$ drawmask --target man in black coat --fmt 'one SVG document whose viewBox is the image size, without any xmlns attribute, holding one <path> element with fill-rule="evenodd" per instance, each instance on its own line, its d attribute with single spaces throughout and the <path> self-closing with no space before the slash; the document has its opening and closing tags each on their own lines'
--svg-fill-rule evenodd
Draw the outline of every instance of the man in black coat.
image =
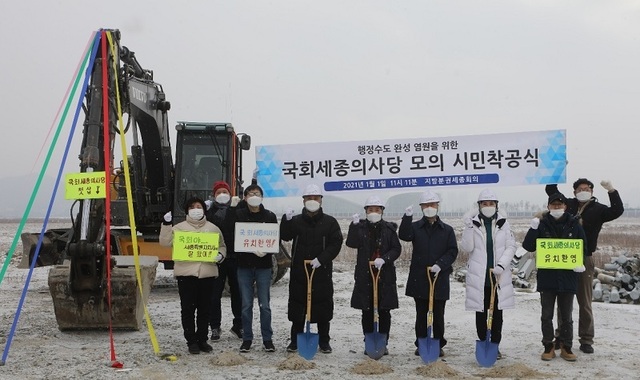
<svg viewBox="0 0 640 380">
<path fill-rule="evenodd" d="M 366 220 L 360 221 L 358 213 L 353 216 L 353 220 L 349 227 L 346 243 L 348 247 L 357 249 L 357 259 L 354 274 L 354 288 L 351 300 L 351 307 L 362 310 L 362 316 L 361 321 L 363 334 L 374 332 L 373 289 L 373 280 L 370 270 L 379 271 L 378 290 L 379 332 L 385 335 L 388 342 L 391 323 L 391 314 L 390 309 L 398 309 L 398 298 L 396 280 L 396 270 L 394 263 L 401 253 L 401 247 L 396 230 L 398 226 L 394 223 L 382 220 L 384 205 L 380 198 L 376 196 L 370 196 L 365 203 Z M 370 262 L 374 262 L 375 270 L 371 267 Z M 386 347 L 384 354 L 388 354 Z"/>
<path fill-rule="evenodd" d="M 291 256 L 288 309 L 288 319 L 292 322 L 291 333 L 291 342 L 287 348 L 288 353 L 297 351 L 297 335 L 304 331 L 306 315 L 307 295 L 307 279 L 304 260 L 312 260 L 311 267 L 315 270 L 312 283 L 312 293 L 311 322 L 317 323 L 320 351 L 324 353 L 331 353 L 330 338 L 330 322 L 333 316 L 333 299 L 332 262 L 339 253 L 343 242 L 343 237 L 339 224 L 335 218 L 323 213 L 321 206 L 322 196 L 320 189 L 317 185 L 308 185 L 303 194 L 304 209 L 301 214 L 295 215 L 291 209 L 282 217 L 280 227 L 280 238 L 284 241 L 293 240 Z"/>
<path fill-rule="evenodd" d="M 610 181 L 601 181 L 602 187 L 607 190 L 611 207 L 598 202 L 597 198 L 593 196 L 594 183 L 585 178 L 580 178 L 572 184 L 575 198 L 566 199 L 567 212 L 578 218 L 585 232 L 587 244 L 587 249 L 584 261 L 586 270 L 578 276 L 577 300 L 579 307 L 579 315 L 578 332 L 581 351 L 589 354 L 594 352 L 592 345 L 595 332 L 592 305 L 592 301 L 594 266 L 593 255 L 596 251 L 598 238 L 603 224 L 616 219 L 623 214 L 624 209 L 619 192 L 614 189 Z M 552 184 L 544 188 L 548 196 L 559 192 L 556 184 Z M 559 311 L 558 319 L 562 318 Z"/>
<path fill-rule="evenodd" d="M 554 345 L 553 312 L 557 299 L 558 315 L 562 317 L 559 326 L 559 334 L 558 338 L 561 342 L 561 358 L 570 361 L 576 361 L 576 356 L 572 351 L 573 328 L 572 313 L 574 295 L 578 288 L 578 273 L 585 271 L 585 265 L 570 270 L 564 269 L 546 269 L 538 268 L 537 273 L 537 289 L 540 293 L 542 310 L 541 317 L 542 342 L 544 347 L 544 351 L 541 356 L 542 360 L 549 361 L 555 357 Z M 548 206 L 549 212 L 544 214 L 541 218 L 534 218 L 522 244 L 523 248 L 530 252 L 537 251 L 537 238 L 576 239 L 583 240 L 583 253 L 586 254 L 586 247 L 585 234 L 577 219 L 565 211 L 567 207 L 567 200 L 561 193 L 551 194 L 548 200 Z"/>
<path fill-rule="evenodd" d="M 457 240 L 452 227 L 442 222 L 437 214 L 440 200 L 437 194 L 427 191 L 420 196 L 420 204 L 423 216 L 420 220 L 412 223 L 412 206 L 407 207 L 406 212 L 402 219 L 399 231 L 399 238 L 404 241 L 412 241 L 413 248 L 409 274 L 406 289 L 406 295 L 414 298 L 416 310 L 415 332 L 416 338 L 415 344 L 418 345 L 417 338 L 427 338 L 427 314 L 429 306 L 429 293 L 430 287 L 426 271 L 429 266 L 431 277 L 437 275 L 434 291 L 433 318 L 433 338 L 440 340 L 440 356 L 444 356 L 443 348 L 447 343 L 444 334 L 445 324 L 444 319 L 445 305 L 450 296 L 450 289 L 449 278 L 452 271 L 452 265 L 458 254 Z M 417 348 L 414 355 L 419 355 Z"/>
</svg>

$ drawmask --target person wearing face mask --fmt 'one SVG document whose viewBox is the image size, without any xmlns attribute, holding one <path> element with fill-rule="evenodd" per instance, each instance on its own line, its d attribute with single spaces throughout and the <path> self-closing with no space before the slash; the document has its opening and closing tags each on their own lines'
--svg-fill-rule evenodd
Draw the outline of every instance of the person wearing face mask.
<svg viewBox="0 0 640 380">
<path fill-rule="evenodd" d="M 304 207 L 301 213 L 296 215 L 292 209 L 287 210 L 286 214 L 282 217 L 280 227 L 280 238 L 284 241 L 292 241 L 288 307 L 288 319 L 292 322 L 291 331 L 291 341 L 287 348 L 287 352 L 297 352 L 297 335 L 303 332 L 305 324 L 307 297 L 307 279 L 304 260 L 312 260 L 309 270 L 315 269 L 312 281 L 312 293 L 311 322 L 316 323 L 319 336 L 319 351 L 326 354 L 333 352 L 330 343 L 330 322 L 333 317 L 334 304 L 333 299 L 334 290 L 332 277 L 333 261 L 340 252 L 343 241 L 343 235 L 337 220 L 333 217 L 324 213 L 321 206 L 323 196 L 319 186 L 310 183 L 304 190 L 302 195 Z"/>
<path fill-rule="evenodd" d="M 229 288 L 231 308 L 233 317 L 231 332 L 242 340 L 241 299 L 237 276 L 237 264 L 236 255 L 233 249 L 233 235 L 224 222 L 228 208 L 230 207 L 232 200 L 230 186 L 224 181 L 216 181 L 213 186 L 213 201 L 205 201 L 205 203 L 210 202 L 210 206 L 207 209 L 206 214 L 207 220 L 219 227 L 222 231 L 224 236 L 228 254 L 224 261 L 218 265 L 219 274 L 214 283 L 212 299 L 212 304 L 210 316 L 211 339 L 213 342 L 220 340 L 221 334 L 222 306 L 222 295 L 225 288 L 225 283 L 229 283 Z"/>
<path fill-rule="evenodd" d="M 444 356 L 443 347 L 448 343 L 444 337 L 445 327 L 444 317 L 446 301 L 450 298 L 450 275 L 452 271 L 452 265 L 458 256 L 458 248 L 455 234 L 453 228 L 441 220 L 438 215 L 440 200 L 437 194 L 427 190 L 420 197 L 419 201 L 423 217 L 416 222 L 412 221 L 413 210 L 412 206 L 407 207 L 399 228 L 399 238 L 404 241 L 412 242 L 413 247 L 410 267 L 405 294 L 414 298 L 416 311 L 415 333 L 416 339 L 414 343 L 418 347 L 418 338 L 427 338 L 427 314 L 429 306 L 429 291 L 430 286 L 426 271 L 429 267 L 431 277 L 437 276 L 434 292 L 433 319 L 433 338 L 440 340 L 440 351 L 439 356 Z M 417 348 L 414 355 L 420 355 Z"/>
<path fill-rule="evenodd" d="M 613 187 L 610 181 L 604 180 L 599 184 L 608 192 L 610 207 L 600 203 L 593 193 L 594 184 L 586 178 L 580 178 L 573 183 L 574 197 L 567 199 L 567 212 L 578 217 L 586 235 L 587 241 L 587 252 L 584 261 L 586 270 L 579 275 L 579 283 L 576 297 L 579 305 L 579 313 L 578 332 L 581 351 L 588 354 L 593 353 L 593 341 L 595 333 L 592 301 L 594 266 L 593 256 L 597 248 L 597 241 L 603 224 L 616 219 L 624 213 L 624 207 L 619 192 Z M 549 195 L 559 192 L 556 184 L 552 184 L 545 187 L 545 192 Z M 556 349 L 560 348 L 561 341 L 556 341 Z M 560 312 L 557 319 L 561 317 Z"/>
<path fill-rule="evenodd" d="M 546 362 L 555 358 L 553 318 L 554 308 L 556 304 L 562 318 L 559 324 L 559 338 L 562 343 L 560 356 L 567 361 L 576 361 L 576 356 L 572 351 L 573 328 L 572 313 L 574 296 L 577 291 L 579 273 L 584 272 L 586 266 L 582 265 L 571 270 L 559 269 L 537 269 L 537 290 L 540 294 L 541 304 L 541 319 L 542 343 L 545 349 L 540 358 Z M 542 218 L 534 217 L 522 244 L 523 248 L 530 252 L 535 252 L 537 238 L 579 239 L 583 240 L 583 254 L 586 255 L 587 249 L 587 242 L 585 233 L 577 218 L 567 212 L 567 199 L 560 193 L 555 193 L 548 197 L 548 213 L 543 214 Z"/>
<path fill-rule="evenodd" d="M 159 243 L 164 246 L 172 246 L 174 231 L 185 231 L 203 233 L 220 234 L 218 254 L 213 262 L 183 261 L 174 261 L 174 275 L 177 279 L 181 310 L 181 320 L 184 336 L 187 342 L 189 353 L 196 354 L 203 352 L 210 352 L 214 349 L 207 343 L 213 285 L 215 279 L 218 275 L 218 263 L 223 262 L 227 251 L 224 237 L 220 228 L 205 219 L 206 204 L 202 199 L 193 197 L 186 201 L 185 206 L 186 220 L 182 222 L 172 226 L 172 212 L 165 214 L 163 223 L 160 230 Z"/>
<path fill-rule="evenodd" d="M 388 341 L 391 324 L 391 309 L 398 309 L 398 298 L 396 280 L 396 269 L 394 263 L 401 253 L 401 246 L 397 234 L 397 224 L 383 220 L 384 203 L 378 196 L 371 196 L 366 201 L 364 207 L 366 219 L 361 221 L 358 214 L 353 215 L 353 220 L 349 227 L 346 242 L 347 247 L 357 249 L 357 256 L 354 274 L 355 283 L 351 300 L 351 307 L 362 310 L 361 322 L 363 334 L 374 332 L 373 317 L 373 281 L 370 271 L 370 261 L 374 262 L 375 270 L 380 271 L 378 285 L 379 332 L 386 335 Z M 384 354 L 388 354 L 386 347 Z"/>
<path fill-rule="evenodd" d="M 240 248 L 234 246 L 237 260 L 237 276 L 242 302 L 242 343 L 239 352 L 249 352 L 254 338 L 252 326 L 253 316 L 254 292 L 257 296 L 260 316 L 260 328 L 264 351 L 272 353 L 276 350 L 272 340 L 273 332 L 271 323 L 270 292 L 272 272 L 272 253 L 257 251 L 251 253 L 247 252 L 242 252 Z M 263 190 L 258 184 L 251 184 L 244 191 L 244 197 L 247 207 L 231 206 L 227 212 L 225 223 L 233 239 L 235 239 L 235 223 L 241 222 L 246 223 L 277 223 L 277 218 L 275 214 L 263 206 Z"/>
<path fill-rule="evenodd" d="M 491 330 L 491 342 L 499 344 L 502 338 L 503 310 L 515 308 L 515 295 L 511 275 L 511 262 L 516 251 L 516 243 L 508 221 L 505 216 L 498 212 L 498 199 L 495 193 L 489 189 L 485 189 L 480 192 L 477 202 L 478 207 L 465 215 L 463 219 L 465 227 L 462 233 L 460 244 L 460 249 L 470 254 L 467 264 L 465 310 L 476 312 L 476 328 L 478 339 L 484 342 L 487 332 L 487 314 L 491 297 L 491 283 L 497 284 L 493 308 L 493 316 Z M 501 353 L 498 349 L 498 359 L 503 358 Z M 491 280 L 488 276 L 495 276 Z"/>
</svg>

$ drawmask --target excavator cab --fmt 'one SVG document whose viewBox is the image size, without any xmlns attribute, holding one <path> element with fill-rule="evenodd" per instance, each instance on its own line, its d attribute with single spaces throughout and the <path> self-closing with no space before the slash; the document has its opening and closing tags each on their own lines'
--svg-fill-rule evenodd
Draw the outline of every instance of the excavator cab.
<svg viewBox="0 0 640 380">
<path fill-rule="evenodd" d="M 175 174 L 176 184 L 173 212 L 174 223 L 184 220 L 185 216 L 182 206 L 186 200 L 194 196 L 206 200 L 212 198 L 212 187 L 214 182 L 221 180 L 227 182 L 231 188 L 232 195 L 242 194 L 242 151 L 250 149 L 250 139 L 248 135 L 242 134 L 238 137 L 230 123 L 177 122 L 176 129 L 177 133 Z"/>
</svg>

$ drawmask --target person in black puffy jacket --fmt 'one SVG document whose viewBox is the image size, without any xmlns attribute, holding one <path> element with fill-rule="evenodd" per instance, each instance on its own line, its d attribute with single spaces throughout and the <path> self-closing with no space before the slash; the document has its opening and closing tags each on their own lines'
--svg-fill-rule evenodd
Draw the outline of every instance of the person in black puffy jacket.
<svg viewBox="0 0 640 380">
<path fill-rule="evenodd" d="M 450 298 L 450 275 L 453 271 L 452 266 L 458 255 L 458 249 L 456 237 L 452 227 L 441 220 L 438 215 L 440 197 L 431 191 L 425 191 L 420 198 L 420 203 L 422 218 L 412 223 L 412 206 L 407 207 L 399 228 L 399 238 L 404 241 L 411 241 L 413 248 L 409 274 L 406 287 L 406 295 L 414 298 L 416 310 L 415 334 L 416 338 L 415 345 L 418 346 L 418 338 L 427 338 L 427 316 L 429 305 L 429 296 L 430 286 L 427 276 L 427 268 L 429 268 L 431 277 L 437 276 L 434 288 L 433 317 L 433 338 L 440 341 L 440 356 L 444 356 L 443 347 L 448 343 L 444 336 L 445 325 L 444 318 L 446 301 Z M 420 355 L 417 348 L 414 355 Z"/>
<path fill-rule="evenodd" d="M 385 335 L 388 342 L 391 323 L 391 314 L 390 309 L 398 309 L 398 296 L 397 291 L 395 261 L 401 254 L 401 246 L 396 232 L 397 224 L 382 219 L 384 207 L 383 203 L 379 197 L 373 196 L 367 199 L 364 207 L 366 214 L 366 219 L 361 221 L 358 214 L 353 215 L 353 220 L 349 227 L 346 243 L 348 247 L 357 249 L 357 259 L 354 274 L 355 283 L 351 300 L 351 307 L 362 310 L 362 316 L 361 321 L 363 334 L 374 332 L 373 289 L 373 280 L 370 270 L 379 271 L 378 290 L 379 332 Z M 386 347 L 384 354 L 388 354 Z M 373 267 L 369 264 L 373 261 Z"/>
<path fill-rule="evenodd" d="M 570 361 L 576 361 L 576 356 L 572 351 L 573 329 L 572 313 L 574 296 L 577 292 L 578 282 L 578 273 L 584 272 L 585 266 L 576 266 L 573 270 L 565 269 L 549 269 L 537 268 L 537 289 L 540 293 L 541 303 L 541 318 L 542 342 L 544 349 L 541 359 L 547 361 L 555 358 L 553 318 L 555 303 L 562 318 L 559 324 L 559 338 L 561 343 L 561 358 Z M 560 192 L 550 196 L 548 200 L 548 212 L 540 218 L 534 218 L 522 244 L 523 248 L 530 252 L 537 251 L 537 238 L 566 239 L 578 239 L 582 240 L 583 255 L 587 247 L 586 237 L 583 229 L 578 220 L 566 211 L 566 199 Z"/>
</svg>

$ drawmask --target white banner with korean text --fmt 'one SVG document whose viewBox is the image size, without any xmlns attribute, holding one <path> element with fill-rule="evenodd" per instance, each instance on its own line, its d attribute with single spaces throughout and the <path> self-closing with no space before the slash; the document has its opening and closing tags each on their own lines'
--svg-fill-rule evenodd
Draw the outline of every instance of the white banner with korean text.
<svg viewBox="0 0 640 380">
<path fill-rule="evenodd" d="M 419 190 L 426 187 L 494 184 L 514 186 L 518 185 L 566 183 L 566 130 L 547 131 L 444 137 L 302 144 L 256 146 L 256 166 L 258 170 L 258 182 L 263 189 L 266 197 L 300 196 L 307 185 L 313 183 L 321 187 L 325 193 L 364 190 L 397 190 L 411 188 Z"/>
</svg>

